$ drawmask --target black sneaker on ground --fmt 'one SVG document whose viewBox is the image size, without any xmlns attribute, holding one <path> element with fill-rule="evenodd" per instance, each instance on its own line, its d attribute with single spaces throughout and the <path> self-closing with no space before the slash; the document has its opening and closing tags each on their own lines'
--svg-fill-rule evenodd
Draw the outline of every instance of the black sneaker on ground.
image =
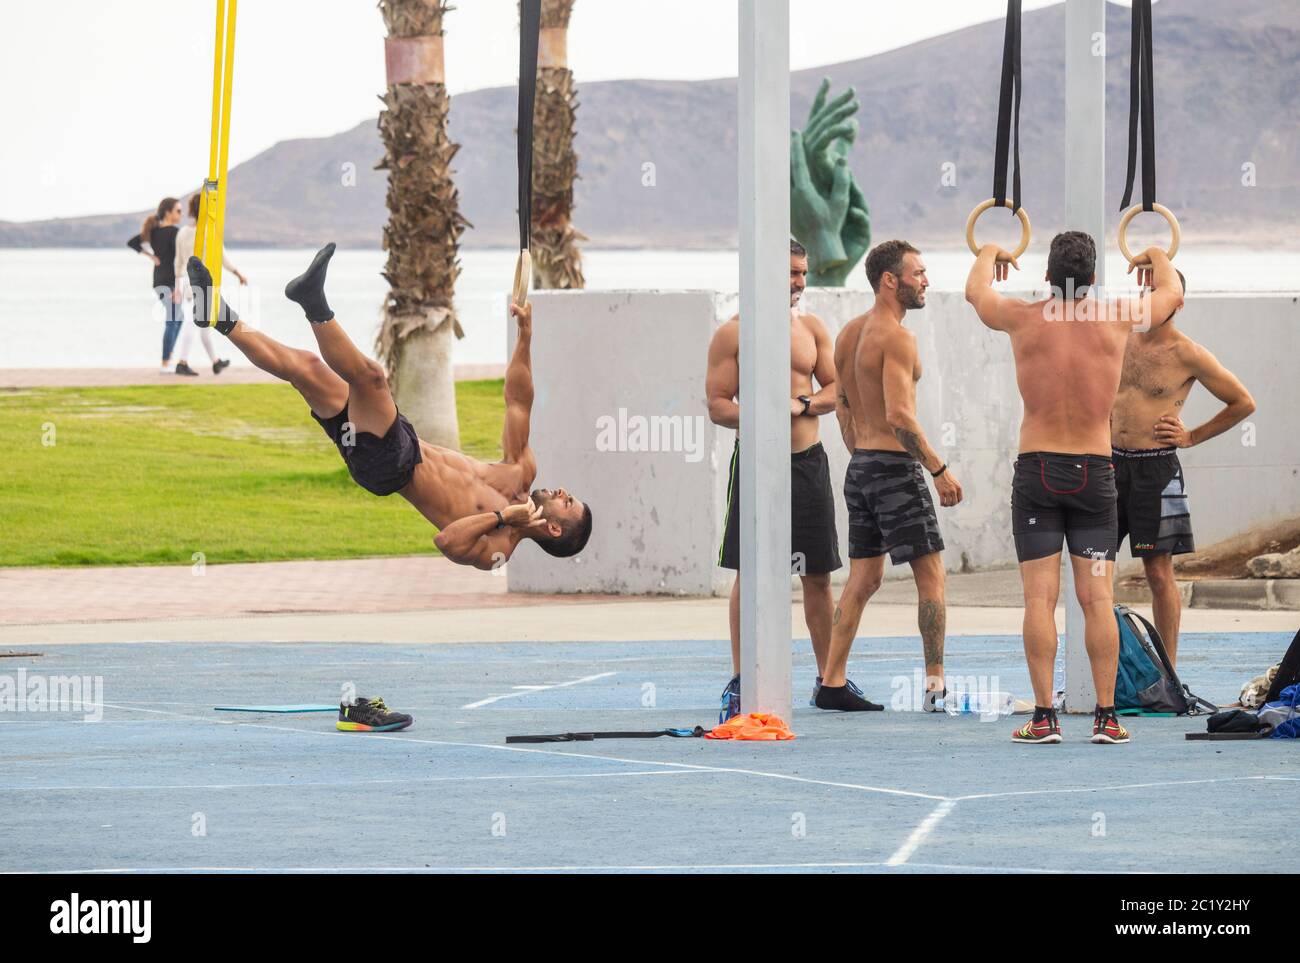
<svg viewBox="0 0 1300 963">
<path fill-rule="evenodd" d="M 828 686 L 824 683 L 818 687 L 815 702 L 817 708 L 826 710 L 849 711 L 883 711 L 884 706 L 870 701 L 860 694 L 861 690 L 846 680 L 846 685 L 837 687 Z"/>
<path fill-rule="evenodd" d="M 409 727 L 413 721 L 411 716 L 389 710 L 382 698 L 370 699 L 358 697 L 351 703 L 341 703 L 337 725 L 339 731 L 380 732 L 396 731 Z"/>
<path fill-rule="evenodd" d="M 183 361 L 176 363 L 175 370 L 176 375 L 193 376 L 198 376 L 198 372 L 194 371 L 186 362 Z"/>
<path fill-rule="evenodd" d="M 218 359 L 213 365 L 213 374 L 218 375 L 225 369 L 229 367 L 231 363 L 228 359 Z"/>
</svg>

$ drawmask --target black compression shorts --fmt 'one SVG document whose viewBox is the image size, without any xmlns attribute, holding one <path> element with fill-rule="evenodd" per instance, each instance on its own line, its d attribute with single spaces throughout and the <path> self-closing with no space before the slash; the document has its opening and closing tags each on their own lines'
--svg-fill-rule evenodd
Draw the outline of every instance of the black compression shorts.
<svg viewBox="0 0 1300 963">
<path fill-rule="evenodd" d="M 1079 455 L 1047 452 L 1025 452 L 1016 459 L 1012 488 L 1012 509 L 1013 531 L 1018 559 L 1022 562 L 1048 557 L 1060 553 L 1064 538 L 1072 555 L 1096 559 L 1115 560 L 1117 544 L 1117 493 L 1114 468 L 1109 457 L 1092 454 Z"/>
</svg>

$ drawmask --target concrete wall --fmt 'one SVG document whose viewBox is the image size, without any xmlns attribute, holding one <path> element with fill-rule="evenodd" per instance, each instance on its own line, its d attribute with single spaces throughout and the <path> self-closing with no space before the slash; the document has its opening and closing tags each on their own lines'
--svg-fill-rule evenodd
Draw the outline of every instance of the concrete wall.
<svg viewBox="0 0 1300 963">
<path fill-rule="evenodd" d="M 556 560 L 528 546 L 507 566 L 511 591 L 701 594 L 729 589 L 731 575 L 714 567 L 720 535 L 733 433 L 708 424 L 703 394 L 708 337 L 737 307 L 734 293 L 637 291 L 538 293 L 535 300 L 534 364 L 537 387 L 532 436 L 541 469 L 539 485 L 566 487 L 591 504 L 596 522 L 592 538 L 580 559 Z M 1177 322 L 1190 336 L 1208 346 L 1250 388 L 1260 407 L 1248 424 L 1184 454 L 1197 541 L 1202 547 L 1245 531 L 1300 517 L 1300 398 L 1300 302 L 1291 295 L 1191 295 Z M 1022 411 L 1007 337 L 984 328 L 958 292 L 931 293 L 925 310 L 910 312 L 906 324 L 917 333 L 923 376 L 918 388 L 918 413 L 933 446 L 945 456 L 965 492 L 961 506 L 939 510 L 949 570 L 1014 565 L 1010 528 L 1009 488 Z M 836 334 L 844 323 L 870 306 L 870 292 L 810 289 L 803 304 Z M 822 417 L 821 437 L 830 457 L 842 554 L 847 561 L 847 518 L 839 490 L 848 458 L 833 413 Z M 1184 421 L 1196 425 L 1215 411 L 1215 400 L 1199 385 L 1190 396 Z M 669 450 L 645 450 L 666 427 Z M 887 566 L 887 577 L 907 576 L 910 569 Z M 636 415 L 648 420 L 639 435 Z"/>
<path fill-rule="evenodd" d="M 1300 297 L 1283 295 L 1190 296 L 1176 322 L 1187 335 L 1205 346 L 1246 385 L 1258 404 L 1257 412 L 1241 425 L 1219 437 L 1182 453 L 1197 544 L 1203 547 L 1238 534 L 1300 516 L 1300 367 Z M 1190 394 L 1183 419 L 1190 427 L 1204 422 L 1218 410 L 1220 404 L 1200 385 Z"/>
</svg>

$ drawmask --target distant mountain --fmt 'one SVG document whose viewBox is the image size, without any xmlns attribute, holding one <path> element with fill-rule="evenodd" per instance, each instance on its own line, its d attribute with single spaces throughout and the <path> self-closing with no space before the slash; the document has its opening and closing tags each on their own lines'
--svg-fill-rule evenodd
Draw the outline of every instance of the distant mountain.
<svg viewBox="0 0 1300 963">
<path fill-rule="evenodd" d="M 1177 212 L 1189 237 L 1201 242 L 1251 238 L 1251 242 L 1296 246 L 1300 190 L 1300 4 L 1289 0 L 1164 0 L 1155 6 L 1159 197 Z M 851 159 L 872 211 L 874 237 L 902 236 L 931 244 L 960 245 L 965 216 L 974 203 L 989 195 L 1003 25 L 997 20 L 871 57 L 793 74 L 792 117 L 800 127 L 820 79 L 829 75 L 838 90 L 851 83 L 862 99 L 862 133 Z M 734 79 L 694 82 L 620 81 L 580 84 L 577 146 L 580 154 L 575 221 L 597 247 L 721 248 L 736 244 L 736 88 Z M 378 246 L 385 217 L 386 175 L 371 169 L 382 153 L 374 119 L 333 137 L 281 142 L 232 170 L 226 239 L 233 245 L 310 246 L 329 236 L 348 246 Z M 1023 197 L 1041 236 L 1063 227 L 1064 8 L 1059 5 L 1025 14 L 1021 130 Z M 496 88 L 457 95 L 451 104 L 451 134 L 462 146 L 454 164 L 464 212 L 474 226 L 464 237 L 466 245 L 511 247 L 515 243 L 514 88 Z M 1129 8 L 1108 7 L 1107 204 L 1117 210 L 1122 192 L 1127 140 Z M 119 245 L 136 230 L 145 212 L 22 223 L 0 222 L 0 246 Z M 956 164 L 957 185 L 940 186 L 941 165 Z M 1258 186 L 1242 186 L 1244 164 L 1253 164 Z M 642 186 L 646 164 L 654 164 L 654 186 Z M 347 164 L 355 165 L 355 186 L 343 186 Z M 868 30 L 866 19 L 843 29 Z"/>
</svg>

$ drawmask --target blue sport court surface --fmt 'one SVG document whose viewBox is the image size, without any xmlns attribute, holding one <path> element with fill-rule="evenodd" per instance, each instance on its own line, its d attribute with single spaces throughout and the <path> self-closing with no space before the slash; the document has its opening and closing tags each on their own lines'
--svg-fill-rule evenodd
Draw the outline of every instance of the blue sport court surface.
<svg viewBox="0 0 1300 963">
<path fill-rule="evenodd" d="M 11 681 L 78 676 L 103 679 L 102 720 L 93 711 L 0 711 L 0 871 L 707 871 L 1024 872 L 1257 871 L 1278 840 L 1291 834 L 1298 767 L 1294 742 L 1187 742 L 1183 733 L 1205 729 L 1204 717 L 1127 719 L 1134 740 L 1126 746 L 1091 745 L 1089 716 L 1063 716 L 1063 745 L 1017 747 L 1008 739 L 1020 716 L 988 721 L 907 711 L 861 714 L 825 713 L 807 706 L 815 668 L 807 639 L 795 643 L 793 742 L 737 743 L 665 738 L 506 747 L 507 734 L 711 726 L 729 670 L 726 642 L 430 644 L 187 644 L 160 642 L 42 647 L 40 657 L 0 658 L 0 676 Z M 1180 673 L 1195 692 L 1215 702 L 1234 701 L 1242 683 L 1281 658 L 1289 635 L 1188 634 L 1180 643 Z M 416 717 L 407 731 L 385 735 L 338 733 L 331 714 L 280 715 L 214 712 L 213 706 L 334 703 L 347 684 Z M 1030 698 L 1020 639 L 1005 636 L 950 638 L 947 671 Z M 910 681 L 920 662 L 917 639 L 859 639 L 849 673 L 875 700 L 889 704 L 897 679 Z"/>
</svg>

